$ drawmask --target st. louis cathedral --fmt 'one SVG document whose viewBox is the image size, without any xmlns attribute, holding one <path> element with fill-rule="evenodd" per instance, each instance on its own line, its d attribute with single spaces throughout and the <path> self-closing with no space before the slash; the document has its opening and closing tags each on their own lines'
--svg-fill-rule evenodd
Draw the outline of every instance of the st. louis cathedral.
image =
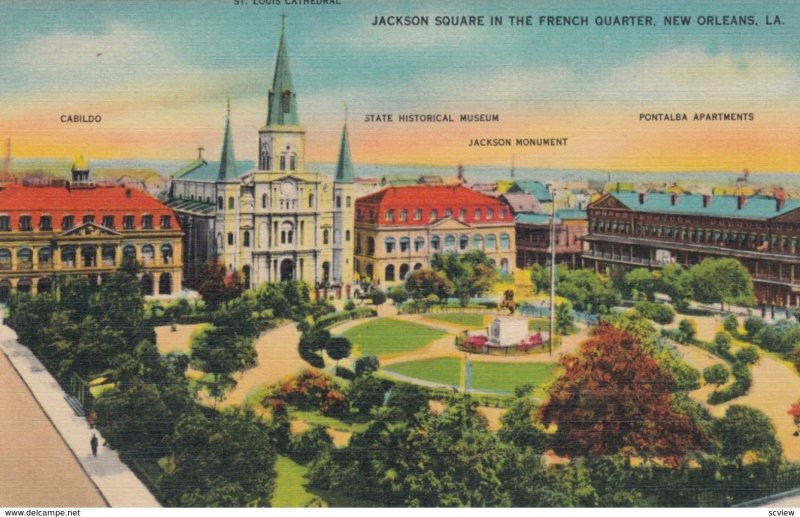
<svg viewBox="0 0 800 517">
<path fill-rule="evenodd" d="M 219 260 L 231 271 L 239 271 L 246 287 L 253 287 L 265 282 L 304 280 L 313 287 L 351 285 L 353 278 L 353 239 L 354 211 L 353 174 L 346 123 L 342 130 L 340 149 L 334 177 L 306 170 L 305 153 L 305 131 L 299 120 L 297 98 L 292 82 L 282 22 L 272 87 L 269 93 L 266 123 L 259 130 L 258 166 L 252 162 L 235 160 L 230 124 L 230 102 L 226 121 L 220 162 L 207 162 L 201 157 L 174 175 L 168 203 L 178 214 L 184 228 L 185 280 L 187 284 L 198 286 L 205 262 Z"/>
</svg>

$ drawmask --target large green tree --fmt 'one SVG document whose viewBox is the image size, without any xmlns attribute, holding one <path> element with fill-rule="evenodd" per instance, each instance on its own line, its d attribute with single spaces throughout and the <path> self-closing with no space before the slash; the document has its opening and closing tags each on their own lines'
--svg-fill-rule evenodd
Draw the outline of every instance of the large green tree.
<svg viewBox="0 0 800 517">
<path fill-rule="evenodd" d="M 753 301 L 753 284 L 751 276 L 745 267 L 737 259 L 727 258 L 712 259 L 708 258 L 692 267 L 689 271 L 694 298 L 698 301 L 704 303 L 719 303 L 724 310 L 724 304 L 732 304 L 751 305 Z"/>
<path fill-rule="evenodd" d="M 414 271 L 409 275 L 406 281 L 406 289 L 411 297 L 418 302 L 427 299 L 433 295 L 438 299 L 443 300 L 452 293 L 453 286 L 443 272 L 425 268 Z"/>
<path fill-rule="evenodd" d="M 452 294 L 459 299 L 462 306 L 466 306 L 470 298 L 482 295 L 489 290 L 497 274 L 490 258 L 481 250 L 474 250 L 466 253 L 446 253 L 434 255 L 431 261 L 432 270 L 442 272 L 452 286 Z"/>
</svg>

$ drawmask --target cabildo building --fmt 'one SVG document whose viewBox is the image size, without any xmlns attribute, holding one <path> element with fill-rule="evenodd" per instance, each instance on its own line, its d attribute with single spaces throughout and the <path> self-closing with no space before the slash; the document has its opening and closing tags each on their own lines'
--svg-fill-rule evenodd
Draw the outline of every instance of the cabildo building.
<svg viewBox="0 0 800 517">
<path fill-rule="evenodd" d="M 135 259 L 141 266 L 140 276 L 143 295 L 171 295 L 180 291 L 182 268 L 182 234 L 173 211 L 156 199 L 139 190 L 117 186 L 98 186 L 93 183 L 88 163 L 80 156 L 72 166 L 71 182 L 58 179 L 42 185 L 30 186 L 14 183 L 0 184 L 0 303 L 6 302 L 12 291 L 33 293 L 52 292 L 57 288 L 60 277 L 67 275 L 81 275 L 98 282 L 120 266 L 124 257 Z"/>
</svg>

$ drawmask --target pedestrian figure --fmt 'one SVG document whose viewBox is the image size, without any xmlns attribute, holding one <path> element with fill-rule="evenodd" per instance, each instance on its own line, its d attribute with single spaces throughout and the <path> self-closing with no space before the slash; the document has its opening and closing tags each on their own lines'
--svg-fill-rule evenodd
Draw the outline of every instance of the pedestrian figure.
<svg viewBox="0 0 800 517">
<path fill-rule="evenodd" d="M 93 434 L 90 443 L 93 456 L 97 457 L 98 441 L 96 434 Z"/>
</svg>

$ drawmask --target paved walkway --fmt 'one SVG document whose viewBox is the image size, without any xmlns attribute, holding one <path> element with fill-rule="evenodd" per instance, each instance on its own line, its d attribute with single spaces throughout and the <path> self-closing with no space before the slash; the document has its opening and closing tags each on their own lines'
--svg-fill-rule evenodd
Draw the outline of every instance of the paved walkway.
<svg viewBox="0 0 800 517">
<path fill-rule="evenodd" d="M 97 434 L 100 443 L 105 442 L 98 432 L 90 430 L 85 419 L 76 415 L 64 399 L 64 392 L 55 380 L 28 348 L 18 344 L 14 331 L 5 326 L 0 326 L 0 348 L 40 406 L 52 426 L 70 450 L 83 472 L 99 492 L 98 499 L 93 502 L 86 500 L 86 506 L 139 507 L 160 507 L 159 503 L 136 476 L 119 458 L 117 452 L 101 446 L 96 457 L 91 456 L 90 441 L 93 431 Z M 31 506 L 47 506 L 49 496 L 42 494 L 42 499 Z M 0 443 L 7 442 L 5 422 L 0 428 L 4 431 Z M 57 492 L 60 486 L 48 486 L 43 490 Z M 76 467 L 68 462 L 63 465 L 57 465 L 58 469 Z M 36 456 L 20 451 L 14 451 L 17 456 Z M 29 444 L 38 447 L 32 433 Z M 28 486 L 28 480 L 18 478 L 21 484 Z"/>
</svg>

